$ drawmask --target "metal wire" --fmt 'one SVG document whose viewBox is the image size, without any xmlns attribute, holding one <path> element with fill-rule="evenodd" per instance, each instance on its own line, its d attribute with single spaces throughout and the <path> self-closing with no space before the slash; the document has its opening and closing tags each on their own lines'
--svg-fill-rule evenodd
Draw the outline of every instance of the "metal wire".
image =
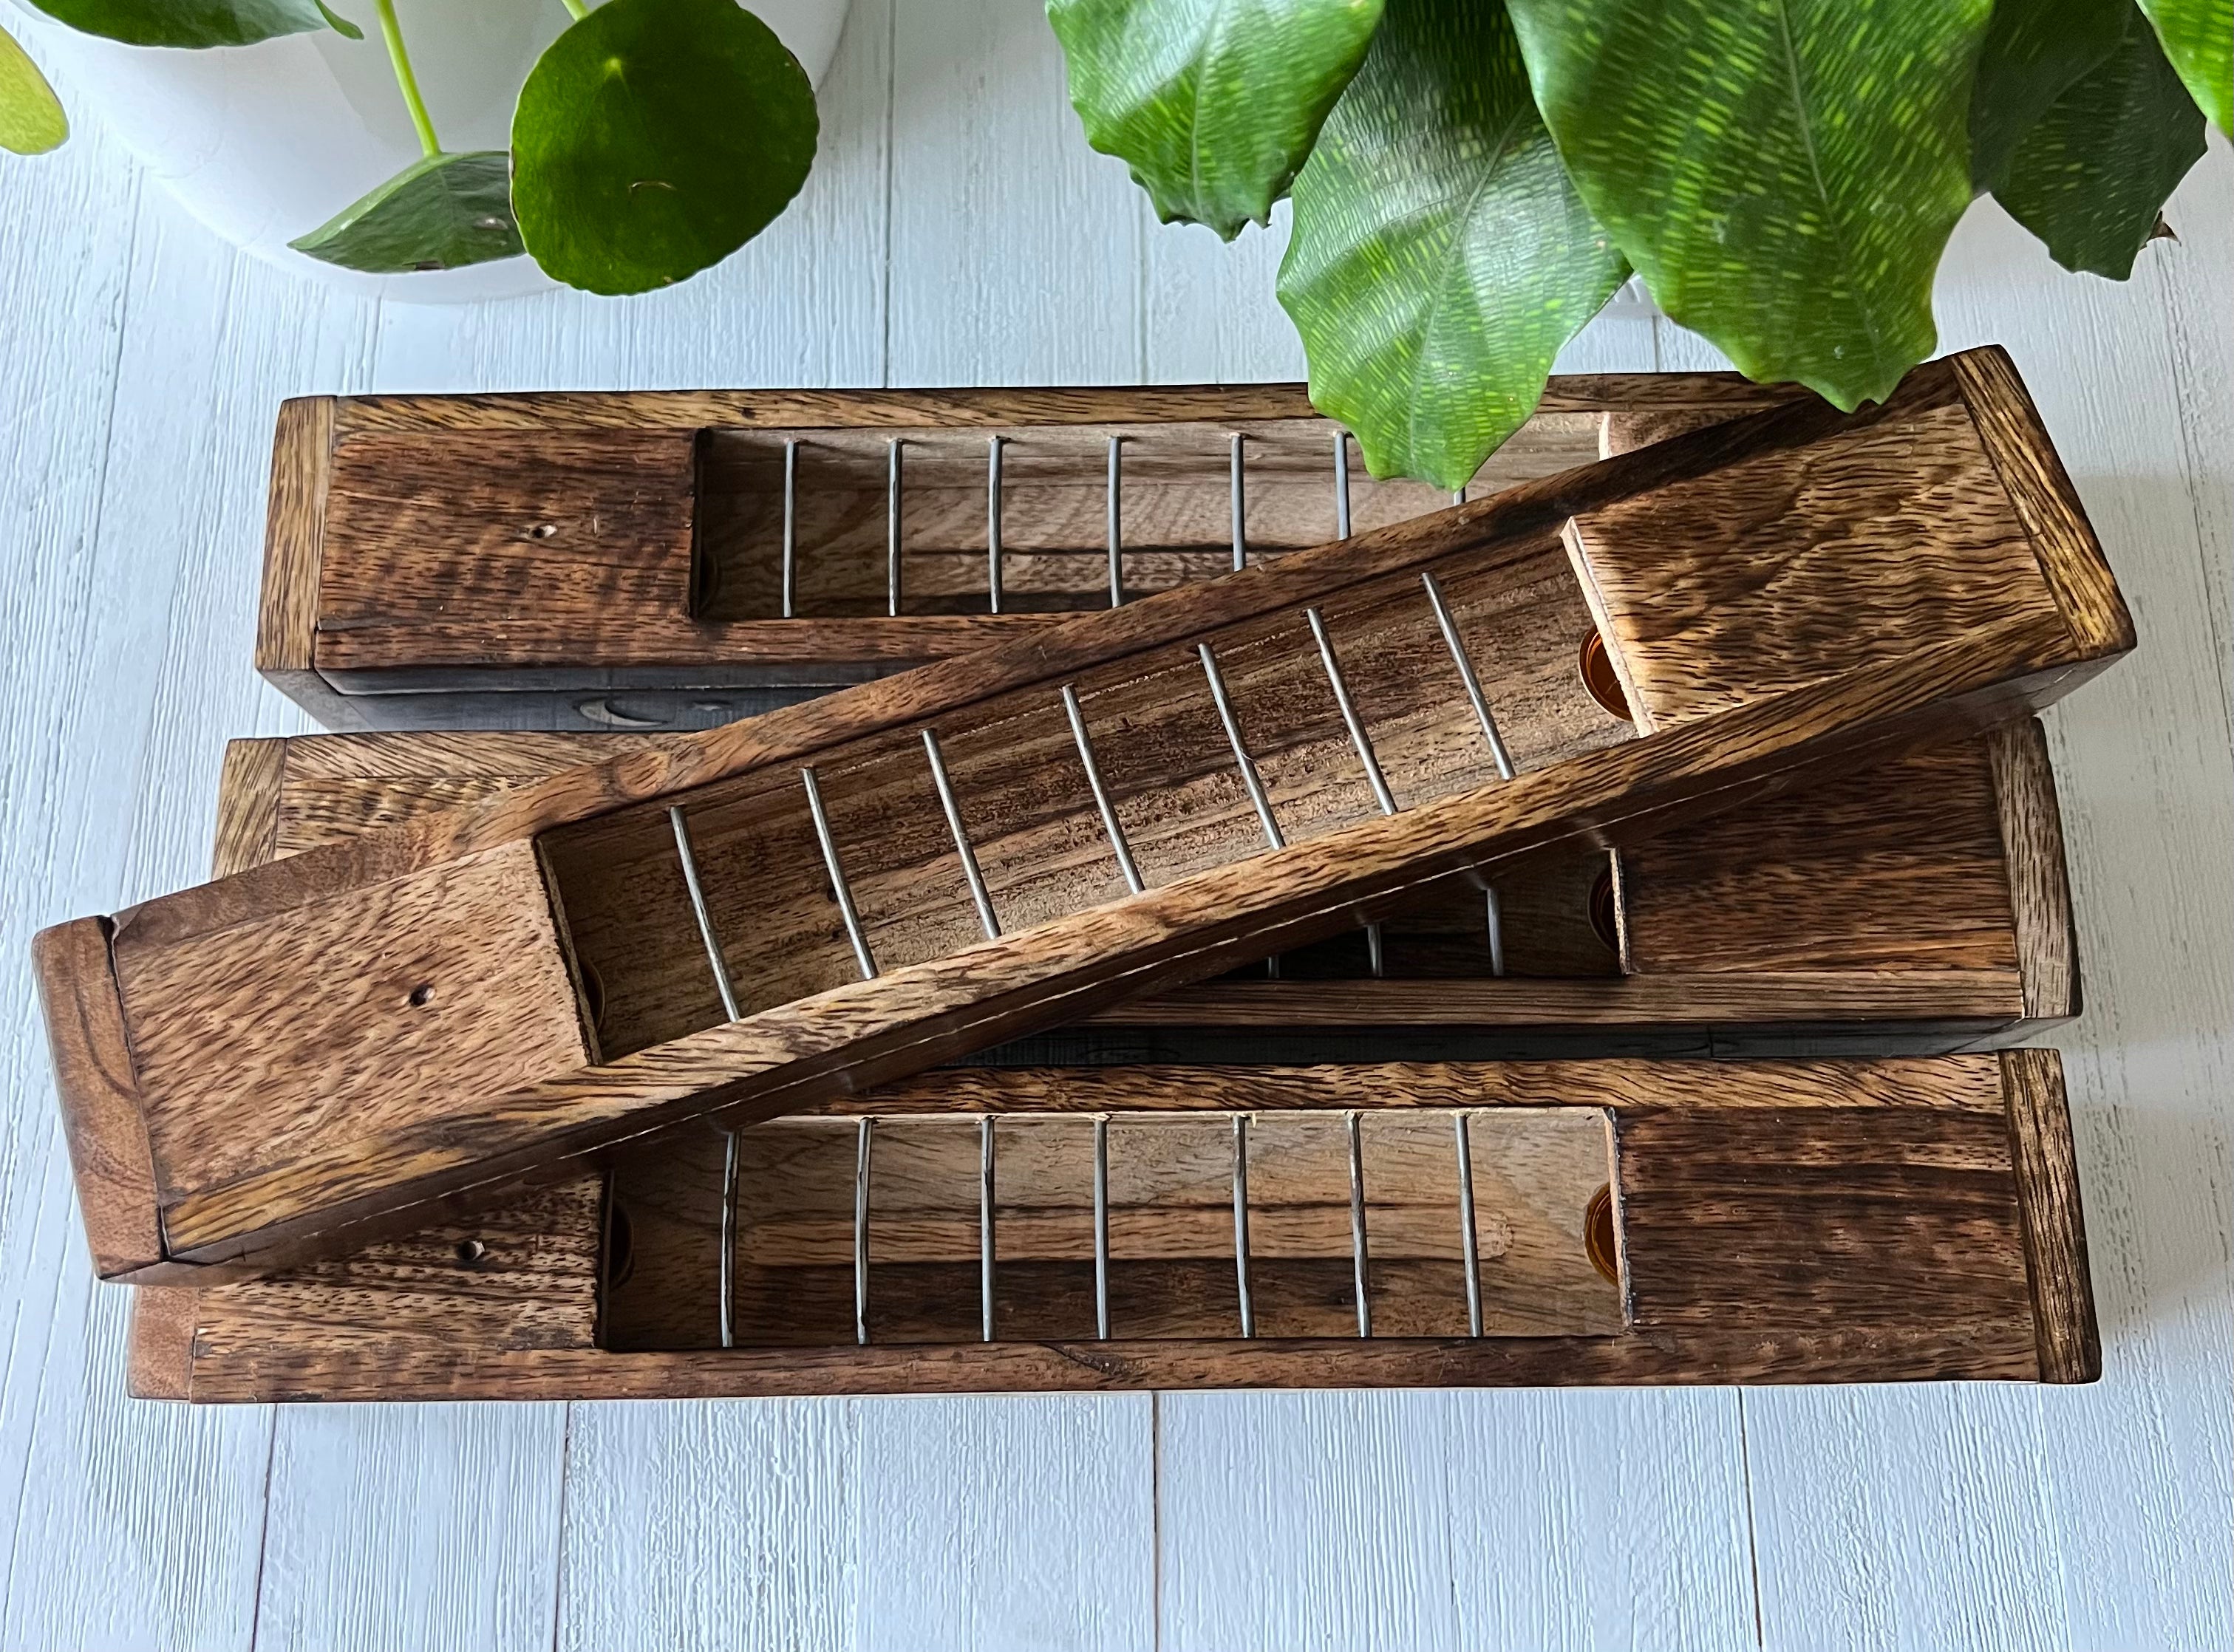
<svg viewBox="0 0 2234 1652">
<path fill-rule="evenodd" d="M 839 857 L 813 767 L 806 767 L 801 771 L 816 835 L 845 927 L 864 978 L 875 979 L 879 973 Z"/>
<path fill-rule="evenodd" d="M 968 885 L 987 938 L 997 938 L 1002 931 L 972 845 L 961 817 L 957 800 L 935 732 L 926 728 L 921 734 L 935 787 Z"/>
<path fill-rule="evenodd" d="M 1453 1115 L 1465 1277 L 1470 1335 L 1480 1337 L 1483 1333 L 1482 1303 L 1475 1204 L 1473 1180 L 1468 1117 L 1465 1109 L 1458 1109 Z"/>
<path fill-rule="evenodd" d="M 1094 800 L 1127 887 L 1133 894 L 1143 892 L 1144 885 L 1127 839 L 1101 774 L 1074 686 L 1065 683 L 1060 692 Z"/>
</svg>

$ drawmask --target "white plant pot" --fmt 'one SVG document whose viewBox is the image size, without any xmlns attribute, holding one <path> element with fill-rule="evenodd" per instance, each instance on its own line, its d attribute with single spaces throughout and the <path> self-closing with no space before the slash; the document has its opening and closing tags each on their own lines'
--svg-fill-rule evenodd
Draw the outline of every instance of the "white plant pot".
<svg viewBox="0 0 2234 1652">
<path fill-rule="evenodd" d="M 382 42 L 373 0 L 329 0 L 333 9 L 365 29 L 363 42 L 327 31 L 291 36 L 244 48 L 191 50 L 132 47 L 74 31 L 17 0 L 0 0 L 11 12 L 10 25 L 49 69 L 73 119 L 96 114 L 200 223 L 256 257 L 330 284 L 411 303 L 461 302 L 543 291 L 556 285 L 526 257 L 446 271 L 371 277 L 310 259 L 286 245 L 419 157 L 421 151 Z M 446 150 L 506 149 L 515 95 L 540 52 L 572 19 L 560 0 L 397 0 L 396 8 L 421 89 Z M 835 51 L 849 0 L 751 0 L 750 9 L 779 36 L 819 87 Z"/>
</svg>

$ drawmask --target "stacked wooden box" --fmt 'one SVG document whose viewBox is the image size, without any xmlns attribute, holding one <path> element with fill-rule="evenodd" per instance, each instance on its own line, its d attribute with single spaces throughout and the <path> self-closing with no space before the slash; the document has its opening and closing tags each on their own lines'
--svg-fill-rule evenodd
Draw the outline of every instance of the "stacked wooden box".
<svg viewBox="0 0 2234 1652">
<path fill-rule="evenodd" d="M 1457 504 L 1410 484 L 1377 484 L 1295 388 L 330 399 L 288 404 L 280 424 L 257 663 L 338 734 L 236 743 L 227 754 L 214 884 L 42 936 L 39 966 L 88 1231 L 102 1273 L 135 1282 L 134 1391 L 199 1401 L 1187 1386 L 2092 1378 L 2099 1365 L 2067 1122 L 2054 1054 L 2006 1047 L 2079 1007 L 2054 785 L 2032 712 L 2133 645 L 2101 552 L 2005 358 L 1982 351 L 1920 369 L 1885 406 L 1852 415 L 1718 375 L 1562 382 Z"/>
</svg>

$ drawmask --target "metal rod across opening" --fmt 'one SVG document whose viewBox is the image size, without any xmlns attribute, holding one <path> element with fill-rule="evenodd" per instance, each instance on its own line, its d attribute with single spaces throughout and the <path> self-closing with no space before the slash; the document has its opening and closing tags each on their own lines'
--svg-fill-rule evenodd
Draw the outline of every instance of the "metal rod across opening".
<svg viewBox="0 0 2234 1652">
<path fill-rule="evenodd" d="M 857 1133 L 857 1153 L 853 1218 L 854 1257 L 854 1285 L 857 1344 L 866 1346 L 869 1341 L 867 1323 L 870 1254 L 869 1243 L 869 1214 L 874 1118 L 865 1115 L 859 1122 Z"/>
<path fill-rule="evenodd" d="M 864 978 L 875 979 L 879 973 L 838 854 L 814 769 L 809 766 L 800 770 L 820 847 L 851 945 Z"/>
<path fill-rule="evenodd" d="M 923 742 L 938 798 L 985 935 L 989 938 L 997 938 L 1002 931 L 970 839 L 967 834 L 935 731 L 926 728 L 923 732 Z"/>
<path fill-rule="evenodd" d="M 1103 782 L 1074 686 L 1066 683 L 1061 689 L 1061 699 L 1094 802 L 1127 885 L 1131 893 L 1140 894 L 1145 888 L 1120 822 Z"/>
<path fill-rule="evenodd" d="M 1242 1337 L 1253 1338 L 1256 1333 L 1251 1278 L 1247 1170 L 1248 1156 L 1249 1114 L 1233 1115 L 1233 1159 L 1231 1178 L 1238 1313 Z"/>
<path fill-rule="evenodd" d="M 782 537 L 781 545 L 781 617 L 787 619 L 796 616 L 797 518 L 796 503 L 797 466 L 799 442 L 789 438 L 784 442 Z"/>
<path fill-rule="evenodd" d="M 1113 435 L 1107 441 L 1106 528 L 1108 591 L 1112 608 L 1124 604 L 1121 438 Z"/>
<path fill-rule="evenodd" d="M 1372 1335 L 1369 1290 L 1369 1270 L 1359 1113 L 1350 1110 L 1344 1116 L 1349 1158 L 1355 1293 L 1356 1303 L 1357 1335 L 1368 1339 Z"/>
<path fill-rule="evenodd" d="M 990 611 L 996 615 L 1002 612 L 1003 590 L 1003 451 L 1006 438 L 997 435 L 989 437 L 987 494 L 988 524 L 988 583 Z"/>
<path fill-rule="evenodd" d="M 1107 1114 L 1096 1114 L 1094 1119 L 1094 1211 L 1096 1337 L 1106 1342 L 1110 1337 L 1109 1284 L 1110 1250 L 1109 1237 L 1107 1134 L 1109 1119 Z"/>
<path fill-rule="evenodd" d="M 1483 1333 L 1480 1273 L 1470 1146 L 1468 1114 L 1461 1108 L 1453 1113 L 1458 1182 L 1469 1335 L 1479 1338 Z"/>
<path fill-rule="evenodd" d="M 1509 780 L 1514 777 L 1514 767 L 1473 667 L 1442 592 L 1431 570 L 1422 571 L 1421 580 L 1440 630 L 1458 670 L 1471 704 L 1501 778 Z"/>
<path fill-rule="evenodd" d="M 902 604 L 902 545 L 903 441 L 896 437 L 888 442 L 887 505 L 887 559 L 888 615 L 896 617 L 900 614 Z"/>
<path fill-rule="evenodd" d="M 988 1343 L 995 1340 L 996 1224 L 996 1149 L 994 1117 L 989 1113 L 980 1119 L 981 1339 Z"/>
</svg>

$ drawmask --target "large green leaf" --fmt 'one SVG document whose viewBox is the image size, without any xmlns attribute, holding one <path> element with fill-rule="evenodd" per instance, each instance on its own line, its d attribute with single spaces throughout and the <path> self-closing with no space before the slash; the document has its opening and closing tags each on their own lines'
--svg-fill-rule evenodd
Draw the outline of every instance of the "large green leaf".
<svg viewBox="0 0 2234 1652">
<path fill-rule="evenodd" d="M 1162 219 L 1205 224 L 1230 240 L 1248 221 L 1264 222 L 1306 158 L 1329 111 L 1357 69 L 1382 15 L 1382 0 L 1048 0 L 1048 15 L 1068 57 L 1071 97 L 1093 147 L 1127 160 Z"/>
<path fill-rule="evenodd" d="M 192 48 L 245 45 L 284 35 L 342 26 L 317 0 L 29 0 L 39 9 L 79 31 L 137 45 Z"/>
<path fill-rule="evenodd" d="M 1628 266 L 1568 182 L 1534 104 L 1513 30 L 1501 7 L 1470 0 L 1393 0 L 1363 66 L 1335 108 L 1294 188 L 1292 236 L 1279 276 L 1279 295 L 1306 345 L 1313 402 L 1355 432 L 1375 475 L 1410 474 L 1450 489 L 1464 486 L 1486 456 L 1533 411 L 1557 352 L 1627 278 Z"/>
<path fill-rule="evenodd" d="M 2139 0 L 2140 7 L 2153 25 L 2165 53 L 2197 105 L 2223 132 L 2234 136 L 2234 0 Z"/>
<path fill-rule="evenodd" d="M 1930 304 L 1932 278 L 1950 232 L 1971 200 L 1967 99 L 1989 0 L 1509 0 L 1540 107 L 1575 185 L 1673 318 L 1706 336 L 1754 380 L 1803 382 L 1844 408 L 1884 396 L 1936 343 Z"/>
<path fill-rule="evenodd" d="M 369 273 L 387 274 L 450 269 L 519 255 L 524 251 L 510 205 L 510 155 L 503 150 L 427 156 L 363 197 L 319 229 L 290 243 L 294 249 L 327 263 Z"/>
<path fill-rule="evenodd" d="M 66 140 L 69 128 L 65 113 L 41 70 L 5 29 L 0 28 L 0 148 L 27 156 L 52 150 Z"/>
<path fill-rule="evenodd" d="M 1997 0 L 1980 52 L 1969 106 L 1973 185 L 1980 193 L 1990 191 L 2003 176 L 2020 141 L 2058 97 L 2119 48 L 2127 22 L 2134 16 L 2133 0 Z"/>
<path fill-rule="evenodd" d="M 820 126 L 812 86 L 794 58 L 765 24 L 729 0 L 611 0 L 561 33 L 532 69 L 517 101 L 513 127 L 513 204 L 526 248 L 553 278 L 592 292 L 619 294 L 645 291 L 683 278 L 722 259 L 775 219 L 801 187 L 814 155 Z"/>
<path fill-rule="evenodd" d="M 2146 19 L 2128 6 L 2123 40 L 2110 56 L 2061 96 L 2023 139 L 1995 193 L 2004 207 L 2042 240 L 2062 265 L 2120 279 L 2129 277 L 2137 253 L 2153 234 L 2164 201 L 2205 148 L 2205 121 Z"/>
</svg>

